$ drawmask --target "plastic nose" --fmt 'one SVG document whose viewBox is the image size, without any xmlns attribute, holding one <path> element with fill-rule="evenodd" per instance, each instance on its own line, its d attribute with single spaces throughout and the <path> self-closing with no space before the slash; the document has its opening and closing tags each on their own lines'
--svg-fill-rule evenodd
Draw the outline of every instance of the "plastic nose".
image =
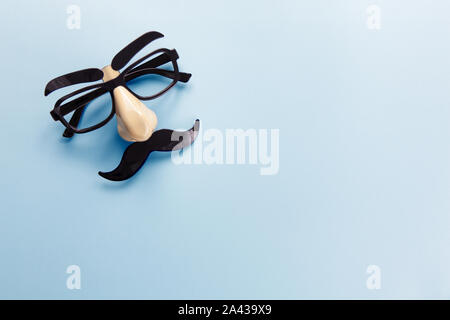
<svg viewBox="0 0 450 320">
<path fill-rule="evenodd" d="M 148 108 L 126 88 L 122 86 L 118 86 L 113 91 L 113 97 L 115 105 L 115 109 L 117 120 L 117 127 L 119 135 L 125 140 L 132 142 L 146 141 L 150 138 L 157 125 L 157 119 L 156 115 L 152 110 Z M 105 82 L 115 78 L 119 75 L 119 71 L 113 70 L 111 66 L 107 66 L 102 69 L 104 73 L 103 81 Z"/>
</svg>

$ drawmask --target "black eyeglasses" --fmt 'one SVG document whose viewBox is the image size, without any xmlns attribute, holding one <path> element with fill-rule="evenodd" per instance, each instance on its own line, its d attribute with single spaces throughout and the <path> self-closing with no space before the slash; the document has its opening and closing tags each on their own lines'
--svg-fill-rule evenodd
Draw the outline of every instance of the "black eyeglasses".
<svg viewBox="0 0 450 320">
<path fill-rule="evenodd" d="M 64 96 L 58 100 L 50 113 L 55 121 L 61 121 L 66 128 L 63 134 L 64 137 L 72 137 L 74 133 L 86 133 L 102 127 L 112 119 L 115 113 L 113 90 L 119 86 L 124 86 L 137 98 L 141 100 L 151 100 L 163 95 L 179 81 L 187 83 L 192 74 L 179 72 L 177 61 L 179 57 L 176 51 L 162 48 L 154 51 L 137 60 L 129 66 L 114 79 L 82 88 Z M 55 78 L 48 83 L 45 89 L 45 96 L 58 89 L 76 84 L 92 82 L 102 80 L 104 76 L 103 70 L 92 68 L 74 72 Z M 118 71 L 127 65 L 130 60 L 143 48 L 156 39 L 163 37 L 161 33 L 153 31 L 145 34 L 129 44 L 114 57 L 111 63 L 112 70 Z M 83 115 L 82 127 L 80 125 L 80 120 Z"/>
</svg>

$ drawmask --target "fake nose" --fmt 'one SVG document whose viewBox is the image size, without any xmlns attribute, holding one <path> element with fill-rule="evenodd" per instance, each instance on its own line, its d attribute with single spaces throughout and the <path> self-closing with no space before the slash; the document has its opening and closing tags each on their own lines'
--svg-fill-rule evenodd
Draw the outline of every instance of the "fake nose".
<svg viewBox="0 0 450 320">
<path fill-rule="evenodd" d="M 125 140 L 132 142 L 139 142 L 148 140 L 157 126 L 157 119 L 156 115 L 152 110 L 148 108 L 126 88 L 122 86 L 119 86 L 113 89 L 113 97 L 115 105 L 115 111 L 117 119 L 117 127 L 119 135 Z M 107 66 L 102 69 L 104 74 L 103 81 L 106 82 L 117 77 L 120 73 L 112 68 L 111 66 Z"/>
</svg>

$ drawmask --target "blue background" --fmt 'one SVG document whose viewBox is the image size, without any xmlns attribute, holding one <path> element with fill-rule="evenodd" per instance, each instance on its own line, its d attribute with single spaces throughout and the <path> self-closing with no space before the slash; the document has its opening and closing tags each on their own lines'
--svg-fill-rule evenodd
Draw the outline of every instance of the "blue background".
<svg viewBox="0 0 450 320">
<path fill-rule="evenodd" d="M 9 1 L 1 1 L 2 80 L 1 130 L 0 298 L 167 298 L 297 298 L 450 298 L 449 201 L 450 156 L 449 147 L 450 2 L 446 1 L 358 1 L 130 1 Z M 132 179 L 122 184 L 101 179 L 96 171 L 115 168 L 127 144 L 117 135 L 115 119 L 100 130 L 66 141 L 61 137 L 62 125 L 53 121 L 48 113 L 62 92 L 43 97 L 46 81 L 62 74 L 87 67 L 104 67 L 125 44 L 149 30 L 159 30 L 166 36 L 151 46 L 177 48 L 181 70 L 194 73 L 188 85 L 180 85 L 160 99 L 145 103 L 158 114 L 160 128 L 188 128 L 198 116 L 204 128 L 280 129 L 280 174 L 261 177 L 258 165 L 173 165 L 169 155 L 153 154 L 142 170 Z M 75 263 L 81 267 L 81 290 L 66 289 L 66 267 Z M 382 9 L 381 31 L 368 30 L 366 8 L 373 3 Z M 373 264 L 381 267 L 381 290 L 366 289 L 366 267 Z M 81 30 L 68 30 L 66 6 L 73 3 L 81 7 Z"/>
</svg>

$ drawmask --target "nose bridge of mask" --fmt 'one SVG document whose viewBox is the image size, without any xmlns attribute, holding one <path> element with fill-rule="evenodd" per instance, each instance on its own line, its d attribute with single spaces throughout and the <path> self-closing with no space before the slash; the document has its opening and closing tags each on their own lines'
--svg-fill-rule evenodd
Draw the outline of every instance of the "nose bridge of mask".
<svg viewBox="0 0 450 320">
<path fill-rule="evenodd" d="M 117 127 L 119 135 L 125 140 L 133 142 L 145 141 L 149 139 L 157 125 L 157 118 L 155 113 L 147 107 L 126 88 L 122 86 L 119 86 L 113 89 L 113 97 L 115 105 L 115 111 L 117 119 Z M 120 73 L 112 68 L 111 66 L 107 66 L 102 69 L 104 74 L 103 81 L 106 82 L 117 77 Z"/>
</svg>

